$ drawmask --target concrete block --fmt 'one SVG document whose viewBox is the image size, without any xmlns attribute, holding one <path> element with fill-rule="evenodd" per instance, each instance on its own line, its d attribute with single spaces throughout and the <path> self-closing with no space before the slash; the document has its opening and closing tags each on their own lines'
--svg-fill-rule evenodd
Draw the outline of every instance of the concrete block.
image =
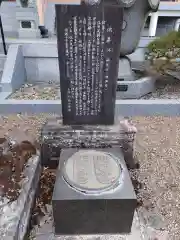
<svg viewBox="0 0 180 240">
<path fill-rule="evenodd" d="M 21 28 L 19 29 L 18 30 L 18 34 L 19 38 L 39 38 L 40 37 L 40 33 L 38 29 L 25 29 Z"/>
<path fill-rule="evenodd" d="M 57 46 L 57 42 L 52 41 L 48 40 L 46 43 L 42 43 L 24 44 L 23 47 L 23 54 L 25 58 L 58 58 Z"/>
<path fill-rule="evenodd" d="M 137 48 L 134 53 L 133 53 L 129 55 L 128 56 L 132 62 L 144 62 L 145 60 L 145 48 Z"/>
<path fill-rule="evenodd" d="M 0 54 L 0 70 L 3 70 L 6 60 L 6 55 L 2 54 Z"/>
<path fill-rule="evenodd" d="M 33 20 L 38 22 L 38 18 L 39 20 L 37 10 L 36 8 L 28 8 L 16 7 L 16 19 L 19 20 Z"/>
<path fill-rule="evenodd" d="M 1 16 L 4 32 L 6 37 L 6 33 L 9 32 L 16 32 L 18 27 L 18 24 L 16 20 L 15 22 L 16 16 L 16 2 L 4 1 L 3 0 L 1 5 L 0 12 Z"/>
<path fill-rule="evenodd" d="M 60 83 L 60 78 L 58 60 L 57 48 L 57 44 L 50 41 L 45 44 L 27 44 L 23 45 L 23 53 L 25 60 L 25 65 L 27 72 L 27 78 L 29 83 L 40 82 L 47 82 L 51 81 Z M 48 67 L 43 67 L 46 66 Z"/>
<path fill-rule="evenodd" d="M 37 11 L 38 10 L 34 7 L 26 7 L 28 8 L 17 7 L 16 10 L 16 18 L 18 22 L 18 30 L 19 38 L 40 38 L 40 32 L 38 28 L 39 23 L 39 19 Z"/>
<path fill-rule="evenodd" d="M 22 46 L 20 45 L 11 45 L 9 49 L 4 67 L 4 71 L 3 71 L 1 83 L 3 93 L 4 92 L 13 92 L 21 87 L 21 86 L 26 80 L 26 73 L 24 59 L 22 52 Z"/>
<path fill-rule="evenodd" d="M 144 77 L 134 81 L 118 81 L 117 90 L 117 91 L 116 95 L 118 99 L 136 99 L 141 97 L 149 93 L 154 91 L 155 85 L 155 81 L 156 81 L 155 77 Z"/>
<path fill-rule="evenodd" d="M 42 82 L 47 83 L 51 81 L 60 83 L 60 78 L 59 71 L 58 60 L 55 58 L 25 58 L 25 64 L 27 72 L 27 78 L 29 83 L 31 83 Z"/>
</svg>

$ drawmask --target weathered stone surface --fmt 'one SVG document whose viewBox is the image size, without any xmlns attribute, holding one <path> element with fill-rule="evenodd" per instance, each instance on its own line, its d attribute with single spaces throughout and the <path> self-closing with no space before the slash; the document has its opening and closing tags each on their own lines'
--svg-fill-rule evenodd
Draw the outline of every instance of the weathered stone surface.
<svg viewBox="0 0 180 240">
<path fill-rule="evenodd" d="M 26 168 L 24 169 L 24 173 L 25 177 L 22 182 L 21 184 L 22 186 L 20 194 L 17 200 L 10 202 L 7 198 L 3 197 L 0 198 L 0 239 L 6 240 L 14 240 L 16 239 L 23 240 L 26 233 L 27 227 L 29 223 L 30 213 L 34 200 L 35 194 L 37 187 L 40 171 L 41 169 L 39 159 L 39 155 L 36 155 L 29 159 Z"/>
<path fill-rule="evenodd" d="M 1 139 L 0 150 L 1 151 L 0 158 L 0 183 L 1 195 L 5 195 L 9 197 L 14 200 L 16 198 L 16 194 L 18 194 L 19 184 L 22 178 L 23 172 L 24 167 L 27 162 L 27 161 L 31 156 L 36 154 L 36 149 L 34 145 L 30 142 L 26 140 L 23 141 L 18 143 L 17 141 L 12 140 L 4 138 Z"/>
<path fill-rule="evenodd" d="M 42 143 L 41 152 L 41 162 L 43 166 L 48 166 L 55 169 L 58 165 L 61 148 L 74 147 L 80 147 L 97 148 L 102 147 L 117 146 L 121 147 L 124 153 L 126 162 L 130 168 L 134 168 L 135 164 L 133 156 L 133 145 L 135 136 L 137 129 L 126 119 L 119 119 L 114 125 L 108 126 L 101 126 L 97 125 L 95 126 L 89 125 L 73 127 L 67 125 L 63 127 L 62 119 L 58 118 L 54 118 L 50 120 L 43 126 L 41 134 L 41 145 Z"/>
</svg>

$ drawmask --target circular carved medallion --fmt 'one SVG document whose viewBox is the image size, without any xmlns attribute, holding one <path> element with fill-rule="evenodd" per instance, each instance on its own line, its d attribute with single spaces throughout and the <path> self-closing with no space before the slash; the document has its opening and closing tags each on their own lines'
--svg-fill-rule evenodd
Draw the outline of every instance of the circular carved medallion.
<svg viewBox="0 0 180 240">
<path fill-rule="evenodd" d="M 118 159 L 111 155 L 105 152 L 94 150 L 80 150 L 74 154 L 65 162 L 64 171 L 64 177 L 67 183 L 78 190 L 88 193 L 98 192 L 105 191 L 112 189 L 118 186 L 122 170 Z"/>
</svg>

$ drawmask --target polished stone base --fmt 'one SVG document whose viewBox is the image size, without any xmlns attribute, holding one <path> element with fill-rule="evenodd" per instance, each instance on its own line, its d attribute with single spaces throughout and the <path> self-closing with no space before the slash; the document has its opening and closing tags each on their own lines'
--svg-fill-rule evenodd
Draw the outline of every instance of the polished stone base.
<svg viewBox="0 0 180 240">
<path fill-rule="evenodd" d="M 129 175 L 121 150 L 117 147 L 113 148 L 95 149 L 68 149 L 62 150 L 53 195 L 52 202 L 54 222 L 55 230 L 55 234 L 60 235 L 89 234 L 114 234 L 127 233 L 131 232 L 131 229 L 134 213 L 136 206 L 136 197 Z"/>
<path fill-rule="evenodd" d="M 142 224 L 139 219 L 137 212 L 135 211 L 133 222 L 131 230 L 131 233 L 127 234 L 101 234 L 93 235 L 95 234 L 89 235 L 55 235 L 54 232 L 54 228 L 52 218 L 51 209 L 52 211 L 51 206 L 48 205 L 48 211 L 46 215 L 40 220 L 40 224 L 35 226 L 32 230 L 30 234 L 30 238 L 37 240 L 46 240 L 44 239 L 53 240 L 144 240 L 144 235 L 143 238 L 141 233 L 142 229 Z M 147 239 L 152 236 L 147 235 Z"/>
</svg>

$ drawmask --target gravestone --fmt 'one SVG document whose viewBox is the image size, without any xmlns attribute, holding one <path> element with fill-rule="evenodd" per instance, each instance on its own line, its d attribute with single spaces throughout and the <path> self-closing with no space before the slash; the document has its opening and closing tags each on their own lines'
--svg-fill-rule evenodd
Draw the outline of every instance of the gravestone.
<svg viewBox="0 0 180 240">
<path fill-rule="evenodd" d="M 59 61 L 61 94 L 63 119 L 63 123 L 72 125 L 85 124 L 113 124 L 114 120 L 114 115 L 116 92 L 116 87 L 120 52 L 121 32 L 120 30 L 122 25 L 123 17 L 123 12 L 122 8 L 115 6 L 102 4 L 98 5 L 86 5 L 85 3 L 79 6 L 70 6 L 56 5 L 56 16 L 58 25 L 57 30 Z"/>
<path fill-rule="evenodd" d="M 55 233 L 59 235 L 88 234 L 106 234 L 129 233 L 131 230 L 134 212 L 136 205 L 136 197 L 133 188 L 126 165 L 124 161 L 122 153 L 119 147 L 115 148 L 103 149 L 102 148 L 94 150 L 95 149 L 63 149 L 61 154 L 59 167 L 57 173 L 52 202 L 53 206 L 53 210 Z"/>
<path fill-rule="evenodd" d="M 121 141 L 124 137 L 122 129 L 119 122 L 114 125 L 114 114 L 116 94 L 116 85 L 118 73 L 119 57 L 120 53 L 121 31 L 123 16 L 123 9 L 119 6 L 103 2 L 98 5 L 90 5 L 83 3 L 79 6 L 71 5 L 56 5 L 58 52 L 60 75 L 60 82 L 62 106 L 62 122 L 55 121 L 44 128 L 43 138 L 47 140 L 50 146 L 49 151 L 43 151 L 47 155 L 51 151 L 50 156 L 54 165 L 59 164 L 57 171 L 57 175 L 52 200 L 54 223 L 56 235 L 115 233 L 130 233 L 136 202 L 136 198 L 120 146 Z M 59 161 L 56 160 L 60 153 Z"/>
</svg>

